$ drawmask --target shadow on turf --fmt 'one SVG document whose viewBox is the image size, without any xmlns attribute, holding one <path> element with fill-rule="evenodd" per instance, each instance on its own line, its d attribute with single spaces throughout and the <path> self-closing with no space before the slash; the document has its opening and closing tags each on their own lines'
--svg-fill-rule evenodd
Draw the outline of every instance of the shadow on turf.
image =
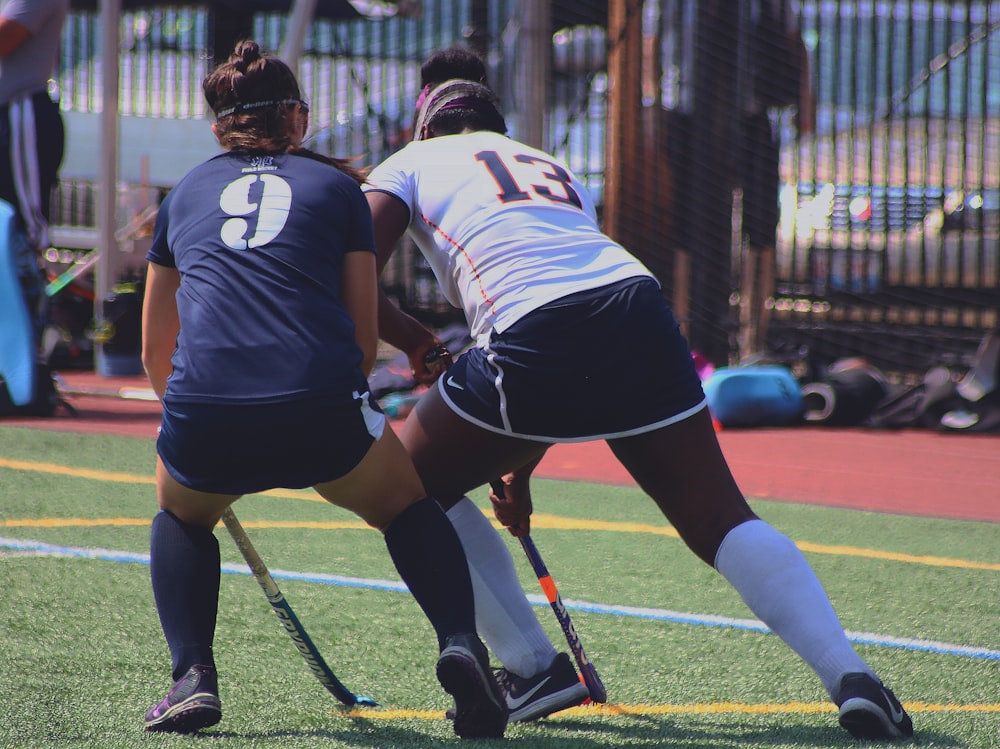
<svg viewBox="0 0 1000 749">
<path fill-rule="evenodd" d="M 687 720 L 684 726 L 666 717 L 631 715 L 632 724 L 625 726 L 610 725 L 602 719 L 584 720 L 555 719 L 508 726 L 503 742 L 528 747 L 543 745 L 547 749 L 606 749 L 610 747 L 669 745 L 672 749 L 745 749 L 749 746 L 827 748 L 889 745 L 882 742 L 874 743 L 858 742 L 834 722 L 827 726 L 783 724 L 738 723 L 727 729 L 707 724 L 702 731 L 692 724 L 696 719 Z M 390 747 L 423 747 L 432 739 L 427 733 L 414 731 L 381 721 L 352 718 L 353 727 L 348 729 L 320 729 L 312 731 L 280 731 L 257 733 L 242 733 L 226 731 L 204 731 L 199 735 L 250 740 L 311 737 L 339 742 L 343 745 L 379 749 Z M 919 733 L 917 739 L 945 748 L 965 746 L 949 735 L 937 733 Z M 449 734 L 450 739 L 464 746 L 497 746 L 497 740 L 464 740 Z M 914 741 L 894 742 L 890 746 L 912 746 Z"/>
<path fill-rule="evenodd" d="M 544 738 L 546 749 L 564 747 L 668 746 L 672 749 L 746 749 L 750 746 L 773 747 L 828 747 L 887 746 L 886 742 L 867 743 L 856 740 L 833 720 L 829 726 L 787 723 L 781 724 L 770 715 L 765 725 L 762 721 L 737 723 L 727 729 L 713 724 L 699 730 L 697 717 L 685 717 L 683 726 L 667 716 L 629 715 L 636 725 L 619 726 L 588 719 L 576 720 L 558 719 L 523 725 L 530 730 L 530 735 L 518 735 L 520 729 L 516 725 L 508 727 L 506 740 L 526 745 L 537 744 L 545 729 L 558 729 L 560 735 L 551 735 Z M 959 747 L 963 745 L 949 736 L 938 734 L 922 734 L 917 738 L 934 740 L 942 747 Z M 913 742 L 893 742 L 891 746 L 910 746 Z"/>
</svg>

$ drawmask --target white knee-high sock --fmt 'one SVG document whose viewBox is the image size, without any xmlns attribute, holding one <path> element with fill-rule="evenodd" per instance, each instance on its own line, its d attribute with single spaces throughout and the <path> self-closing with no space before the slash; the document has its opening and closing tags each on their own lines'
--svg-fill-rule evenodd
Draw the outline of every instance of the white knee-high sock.
<svg viewBox="0 0 1000 749">
<path fill-rule="evenodd" d="M 468 560 L 473 586 L 478 633 L 504 666 L 520 676 L 532 676 L 550 666 L 557 652 L 539 622 L 519 582 L 509 550 L 482 511 L 465 496 L 447 514 L 462 542 Z"/>
<path fill-rule="evenodd" d="M 805 558 L 791 540 L 762 520 L 751 520 L 734 528 L 726 535 L 716 555 L 715 567 L 739 593 L 754 614 L 798 654 L 818 675 L 831 697 L 835 698 L 842 675 L 849 672 L 865 672 L 876 675 L 853 649 L 825 592 Z"/>
</svg>

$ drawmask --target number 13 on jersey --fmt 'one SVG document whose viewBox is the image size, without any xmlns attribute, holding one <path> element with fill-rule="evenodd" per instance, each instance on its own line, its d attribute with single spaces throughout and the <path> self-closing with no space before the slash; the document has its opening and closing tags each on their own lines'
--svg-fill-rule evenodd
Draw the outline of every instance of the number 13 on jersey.
<svg viewBox="0 0 1000 749">
<path fill-rule="evenodd" d="M 578 194 L 572 185 L 572 178 L 565 168 L 552 161 L 528 154 L 518 154 L 513 157 L 516 163 L 515 169 L 527 182 L 522 185 L 497 151 L 485 150 L 477 153 L 475 158 L 487 168 L 500 189 L 497 197 L 504 203 L 534 199 L 534 195 L 556 203 L 567 204 L 582 210 L 582 203 Z M 537 184 L 534 179 L 545 180 Z"/>
</svg>

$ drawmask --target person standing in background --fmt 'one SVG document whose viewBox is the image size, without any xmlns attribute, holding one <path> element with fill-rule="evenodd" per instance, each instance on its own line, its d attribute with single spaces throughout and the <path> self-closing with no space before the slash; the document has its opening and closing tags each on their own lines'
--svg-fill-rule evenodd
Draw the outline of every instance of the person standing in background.
<svg viewBox="0 0 1000 749">
<path fill-rule="evenodd" d="M 452 79 L 470 80 L 488 86 L 488 74 L 484 60 L 472 49 L 459 45 L 433 51 L 423 62 L 420 69 L 420 84 L 421 90 L 414 104 L 413 121 L 402 133 L 405 141 L 410 141 L 414 136 L 414 128 L 421 106 L 431 90 L 441 84 Z"/>
<path fill-rule="evenodd" d="M 56 67 L 62 30 L 70 9 L 70 0 L 0 0 L 0 145 L 8 156 L 0 164 L 0 198 L 12 204 L 17 211 L 32 245 L 37 248 L 48 247 L 47 225 L 50 215 L 50 196 L 63 157 L 65 141 L 64 125 L 57 102 L 49 93 L 49 81 Z"/>
<path fill-rule="evenodd" d="M 65 137 L 64 125 L 57 101 L 50 95 L 49 82 L 56 66 L 63 27 L 70 9 L 70 0 L 0 0 L 0 148 L 4 155 L 0 162 L 0 199 L 10 204 L 15 211 L 18 227 L 27 238 L 24 253 L 20 253 L 16 261 L 26 303 L 35 324 L 35 341 L 40 343 L 45 298 L 43 277 L 37 254 L 49 246 L 48 227 L 51 194 L 64 153 Z"/>
<path fill-rule="evenodd" d="M 740 227 L 741 267 L 739 352 L 741 359 L 764 352 L 767 346 L 767 331 L 775 287 L 777 229 L 780 217 L 779 208 L 781 126 L 784 115 L 791 108 L 796 107 L 795 120 L 799 134 L 813 133 L 815 125 L 815 107 L 806 49 L 799 28 L 799 9 L 797 0 L 752 0 L 742 5 L 740 67 L 743 76 L 739 86 L 741 114 L 736 142 L 736 186 L 743 197 Z"/>
</svg>

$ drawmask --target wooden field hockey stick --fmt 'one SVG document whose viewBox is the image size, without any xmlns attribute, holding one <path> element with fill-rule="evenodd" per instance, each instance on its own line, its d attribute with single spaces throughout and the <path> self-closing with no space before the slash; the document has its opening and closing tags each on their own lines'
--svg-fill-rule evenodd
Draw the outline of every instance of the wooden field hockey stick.
<svg viewBox="0 0 1000 749">
<path fill-rule="evenodd" d="M 590 694 L 591 700 L 596 703 L 607 703 L 607 692 L 595 668 L 588 658 L 568 612 L 561 598 L 557 588 L 529 533 L 519 538 L 522 546 L 546 597 L 560 625 L 581 672 L 585 684 Z M 505 496 L 502 481 L 496 480 L 489 483 L 496 495 L 501 498 Z"/>
<path fill-rule="evenodd" d="M 160 400 L 152 388 L 143 388 L 123 387 L 116 389 L 99 388 L 72 386 L 65 385 L 61 377 L 55 377 L 58 387 L 58 392 L 65 395 L 103 397 L 139 401 L 154 402 Z"/>
<path fill-rule="evenodd" d="M 370 697 L 356 695 L 340 682 L 323 658 L 274 581 L 267 568 L 231 508 L 227 509 L 221 518 L 278 618 L 312 672 L 324 687 L 342 703 L 347 706 L 377 706 L 376 702 Z"/>
</svg>

